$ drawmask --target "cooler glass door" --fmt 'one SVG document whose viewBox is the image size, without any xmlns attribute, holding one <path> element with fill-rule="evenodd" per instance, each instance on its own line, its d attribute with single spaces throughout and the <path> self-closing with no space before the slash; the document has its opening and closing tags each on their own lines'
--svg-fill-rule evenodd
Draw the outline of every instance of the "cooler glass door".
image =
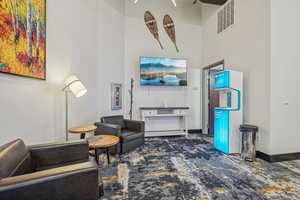
<svg viewBox="0 0 300 200">
<path fill-rule="evenodd" d="M 228 110 L 224 110 L 216 109 L 215 111 L 214 118 L 215 116 L 214 133 L 214 147 L 219 150 L 227 154 L 229 153 L 229 112 Z"/>
</svg>

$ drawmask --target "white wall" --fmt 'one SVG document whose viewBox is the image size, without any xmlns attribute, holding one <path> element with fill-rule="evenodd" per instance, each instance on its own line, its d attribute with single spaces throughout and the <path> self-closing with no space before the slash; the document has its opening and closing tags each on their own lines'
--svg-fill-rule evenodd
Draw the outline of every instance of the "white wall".
<svg viewBox="0 0 300 200">
<path fill-rule="evenodd" d="M 226 68 L 244 72 L 244 119 L 246 123 L 250 123 L 259 126 L 260 129 L 259 134 L 258 149 L 266 153 L 270 153 L 270 105 L 270 17 L 270 0 L 235 0 L 236 10 L 236 20 L 234 25 L 220 34 L 217 34 L 217 17 L 216 12 L 219 7 L 207 5 L 203 5 L 202 13 L 203 31 L 203 67 L 221 60 L 225 59 Z"/>
<path fill-rule="evenodd" d="M 178 2 L 178 7 L 174 8 L 169 1 L 152 0 L 134 5 L 130 1 L 108 0 L 47 0 L 47 81 L 38 80 L 0 74 L 0 88 L 2 92 L 0 100 L 1 109 L 0 122 L 0 145 L 16 138 L 23 138 L 27 144 L 44 143 L 63 139 L 65 134 L 64 119 L 64 95 L 61 90 L 64 78 L 70 74 L 76 74 L 88 88 L 88 94 L 80 99 L 70 98 L 70 126 L 90 124 L 96 121 L 103 115 L 128 113 L 129 96 L 127 92 L 131 76 L 136 79 L 135 98 L 135 118 L 138 118 L 138 106 L 160 106 L 164 100 L 170 106 L 190 106 L 192 111 L 189 125 L 191 129 L 201 128 L 200 73 L 199 67 L 224 59 L 228 68 L 244 72 L 245 80 L 245 121 L 260 126 L 259 150 L 271 154 L 299 152 L 297 128 L 299 101 L 300 96 L 297 90 L 298 71 L 297 60 L 300 54 L 297 44 L 300 29 L 296 26 L 299 15 L 296 9 L 299 5 L 298 0 L 291 0 L 288 5 L 279 0 L 264 0 L 236 0 L 236 24 L 220 35 L 216 34 L 216 14 L 217 6 L 204 5 L 202 11 L 199 5 L 194 6 L 182 0 Z M 189 65 L 189 88 L 139 87 L 139 59 L 140 55 L 182 58 L 187 58 Z M 124 83 L 124 109 L 113 113 L 110 109 L 110 82 Z M 162 51 L 145 26 L 143 16 L 146 10 L 152 11 L 159 23 L 161 40 L 166 48 Z M 180 49 L 180 54 L 176 50 L 161 26 L 164 14 L 170 14 L 174 19 L 176 25 L 178 45 Z"/>
<path fill-rule="evenodd" d="M 271 130 L 272 134 L 271 141 L 271 154 L 278 154 L 300 152 L 300 148 L 299 141 L 300 141 L 299 126 L 300 119 L 299 116 L 300 101 L 299 84 L 299 76 L 300 72 L 299 61 L 300 53 L 299 40 L 300 30 L 299 21 L 300 15 L 299 11 L 300 5 L 300 0 L 289 0 L 288 2 L 279 0 L 272 0 L 271 3 Z"/>
<path fill-rule="evenodd" d="M 201 15 L 200 5 L 193 5 L 192 3 L 181 0 L 177 1 L 177 7 L 176 9 L 170 1 L 152 0 L 150 1 L 141 1 L 136 5 L 131 1 L 126 1 L 125 14 L 125 82 L 127 89 L 130 87 L 130 79 L 132 76 L 135 80 L 134 105 L 134 117 L 139 119 L 139 107 L 148 106 L 161 106 L 164 101 L 170 106 L 190 106 L 191 110 L 189 124 L 189 128 L 194 129 L 201 129 L 201 109 L 200 86 L 200 72 L 199 68 L 202 62 L 201 60 L 202 42 L 201 38 L 202 30 L 200 23 Z M 139 56 L 159 57 L 182 58 L 187 59 L 189 68 L 188 73 L 189 87 L 141 87 L 139 84 Z M 144 12 L 150 10 L 156 18 L 158 23 L 160 38 L 165 49 L 161 50 L 157 42 L 153 37 L 147 28 L 144 22 Z M 177 41 L 180 52 L 177 53 L 174 46 L 164 30 L 162 23 L 165 14 L 169 14 L 174 20 L 176 28 Z M 129 96 L 127 91 L 125 99 L 127 103 L 126 110 L 127 114 L 129 110 Z"/>
<path fill-rule="evenodd" d="M 97 53 L 96 57 L 98 62 L 97 70 L 98 74 L 97 78 L 98 88 L 97 102 L 99 107 L 98 119 L 102 116 L 114 114 L 122 114 L 124 110 L 115 111 L 111 111 L 111 83 L 124 83 L 124 48 L 125 40 L 124 42 L 125 22 L 124 17 L 125 1 L 115 0 L 97 0 L 98 4 L 97 17 L 98 17 L 97 28 L 97 32 L 98 44 Z"/>
<path fill-rule="evenodd" d="M 181 51 L 179 54 L 176 53 L 172 43 L 163 31 L 160 23 L 161 38 L 166 48 L 165 52 L 161 51 L 146 29 L 143 20 L 143 15 L 145 8 L 135 7 L 126 1 L 126 18 L 124 18 L 125 6 L 125 1 L 113 0 L 53 0 L 47 2 L 47 81 L 43 81 L 0 74 L 0 88 L 3 92 L 0 99 L 1 109 L 0 124 L 0 145 L 16 138 L 21 138 L 28 144 L 44 143 L 64 139 L 65 129 L 64 95 L 61 90 L 65 77 L 71 74 L 76 74 L 86 86 L 88 93 L 84 97 L 77 99 L 71 96 L 70 101 L 70 127 L 79 125 L 90 124 L 98 120 L 100 116 L 112 114 L 123 114 L 123 110 L 112 112 L 110 108 L 110 82 L 124 83 L 129 84 L 129 77 L 138 77 L 138 56 L 145 55 L 187 58 L 189 63 L 189 88 L 164 88 L 142 89 L 138 87 L 136 94 L 136 105 L 143 106 L 156 106 L 162 104 L 162 94 L 170 106 L 192 106 L 191 128 L 201 128 L 200 99 L 200 70 L 195 68 L 200 66 L 201 60 L 201 32 L 199 7 L 179 2 L 177 10 L 167 1 L 163 2 L 164 8 L 161 1 L 138 4 L 159 12 L 155 12 L 161 22 L 164 13 L 173 15 L 177 26 L 178 45 Z M 127 101 L 124 105 L 128 109 L 128 97 L 127 90 L 123 90 Z M 72 140 L 80 137 L 71 135 Z M 146 94 L 147 98 L 142 97 Z"/>
<path fill-rule="evenodd" d="M 11 140 L 18 138 L 24 139 L 27 144 L 32 144 L 50 142 L 63 139 L 65 134 L 64 107 L 64 94 L 61 90 L 65 78 L 70 74 L 76 74 L 82 81 L 88 90 L 88 94 L 78 99 L 70 98 L 70 126 L 90 124 L 95 122 L 99 117 L 101 113 L 109 113 L 110 103 L 109 99 L 110 93 L 109 89 L 108 76 L 114 81 L 123 82 L 123 49 L 124 44 L 122 32 L 118 33 L 122 28 L 119 27 L 120 14 L 123 2 L 115 0 L 52 0 L 47 2 L 47 81 L 43 81 L 19 77 L 0 74 L 0 89 L 2 92 L 0 100 L 1 109 L 0 122 L 0 145 Z M 102 34 L 98 34 L 98 26 L 101 31 Z M 78 138 L 78 136 L 74 136 L 71 138 Z"/>
</svg>

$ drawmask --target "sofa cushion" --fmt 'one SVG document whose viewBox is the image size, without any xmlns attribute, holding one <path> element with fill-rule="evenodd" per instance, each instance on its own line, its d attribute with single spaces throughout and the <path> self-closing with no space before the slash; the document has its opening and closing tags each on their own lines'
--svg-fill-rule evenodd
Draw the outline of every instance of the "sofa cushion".
<svg viewBox="0 0 300 200">
<path fill-rule="evenodd" d="M 121 138 L 123 142 L 127 142 L 141 138 L 144 138 L 144 133 L 142 132 L 135 132 L 127 129 L 123 129 L 125 130 L 122 130 L 122 134 Z"/>
<path fill-rule="evenodd" d="M 16 140 L 11 142 L 0 147 L 0 179 L 3 178 L 29 173 L 33 171 L 32 166 L 32 164 L 29 151 L 28 150 L 23 141 L 19 139 Z"/>
<path fill-rule="evenodd" d="M 119 125 L 122 129 L 126 128 L 125 122 L 124 121 L 124 117 L 121 115 L 118 115 L 114 116 L 102 117 L 101 120 L 102 123 L 112 124 Z"/>
</svg>

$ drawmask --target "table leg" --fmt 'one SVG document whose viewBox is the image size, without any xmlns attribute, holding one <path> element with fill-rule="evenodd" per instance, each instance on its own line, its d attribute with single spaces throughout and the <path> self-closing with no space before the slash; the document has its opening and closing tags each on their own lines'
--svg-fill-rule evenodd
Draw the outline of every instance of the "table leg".
<svg viewBox="0 0 300 200">
<path fill-rule="evenodd" d="M 116 154 L 118 154 L 120 156 L 122 153 L 121 148 L 121 144 L 119 142 L 116 146 L 116 150 L 117 150 Z"/>
<path fill-rule="evenodd" d="M 80 135 L 80 139 L 85 139 L 85 133 L 81 133 Z"/>
<path fill-rule="evenodd" d="M 109 148 L 106 148 L 107 158 L 108 164 L 110 164 L 109 150 Z"/>
<path fill-rule="evenodd" d="M 97 148 L 95 148 L 95 159 L 98 166 L 99 166 L 99 152 Z"/>
<path fill-rule="evenodd" d="M 103 183 L 102 180 L 99 186 L 99 195 L 100 197 L 104 196 L 104 192 Z"/>
</svg>

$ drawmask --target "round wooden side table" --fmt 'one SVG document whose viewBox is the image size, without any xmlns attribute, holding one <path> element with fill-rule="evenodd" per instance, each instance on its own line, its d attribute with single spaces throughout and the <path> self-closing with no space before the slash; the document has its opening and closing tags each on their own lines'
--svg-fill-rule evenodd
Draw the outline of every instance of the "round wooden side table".
<svg viewBox="0 0 300 200">
<path fill-rule="evenodd" d="M 84 139 L 85 138 L 85 134 L 89 132 L 95 131 L 97 128 L 96 126 L 92 125 L 85 125 L 87 126 L 83 126 L 73 127 L 69 129 L 69 132 L 73 134 L 80 134 L 80 139 Z"/>
<path fill-rule="evenodd" d="M 111 147 L 119 143 L 120 140 L 119 137 L 114 136 L 110 135 L 100 135 L 98 136 L 94 136 L 87 139 L 88 143 L 89 143 L 89 147 L 95 151 L 95 155 L 94 155 L 97 163 L 99 166 L 99 157 L 100 149 L 106 149 L 107 157 L 108 164 L 110 164 L 109 151 L 109 147 Z"/>
</svg>

